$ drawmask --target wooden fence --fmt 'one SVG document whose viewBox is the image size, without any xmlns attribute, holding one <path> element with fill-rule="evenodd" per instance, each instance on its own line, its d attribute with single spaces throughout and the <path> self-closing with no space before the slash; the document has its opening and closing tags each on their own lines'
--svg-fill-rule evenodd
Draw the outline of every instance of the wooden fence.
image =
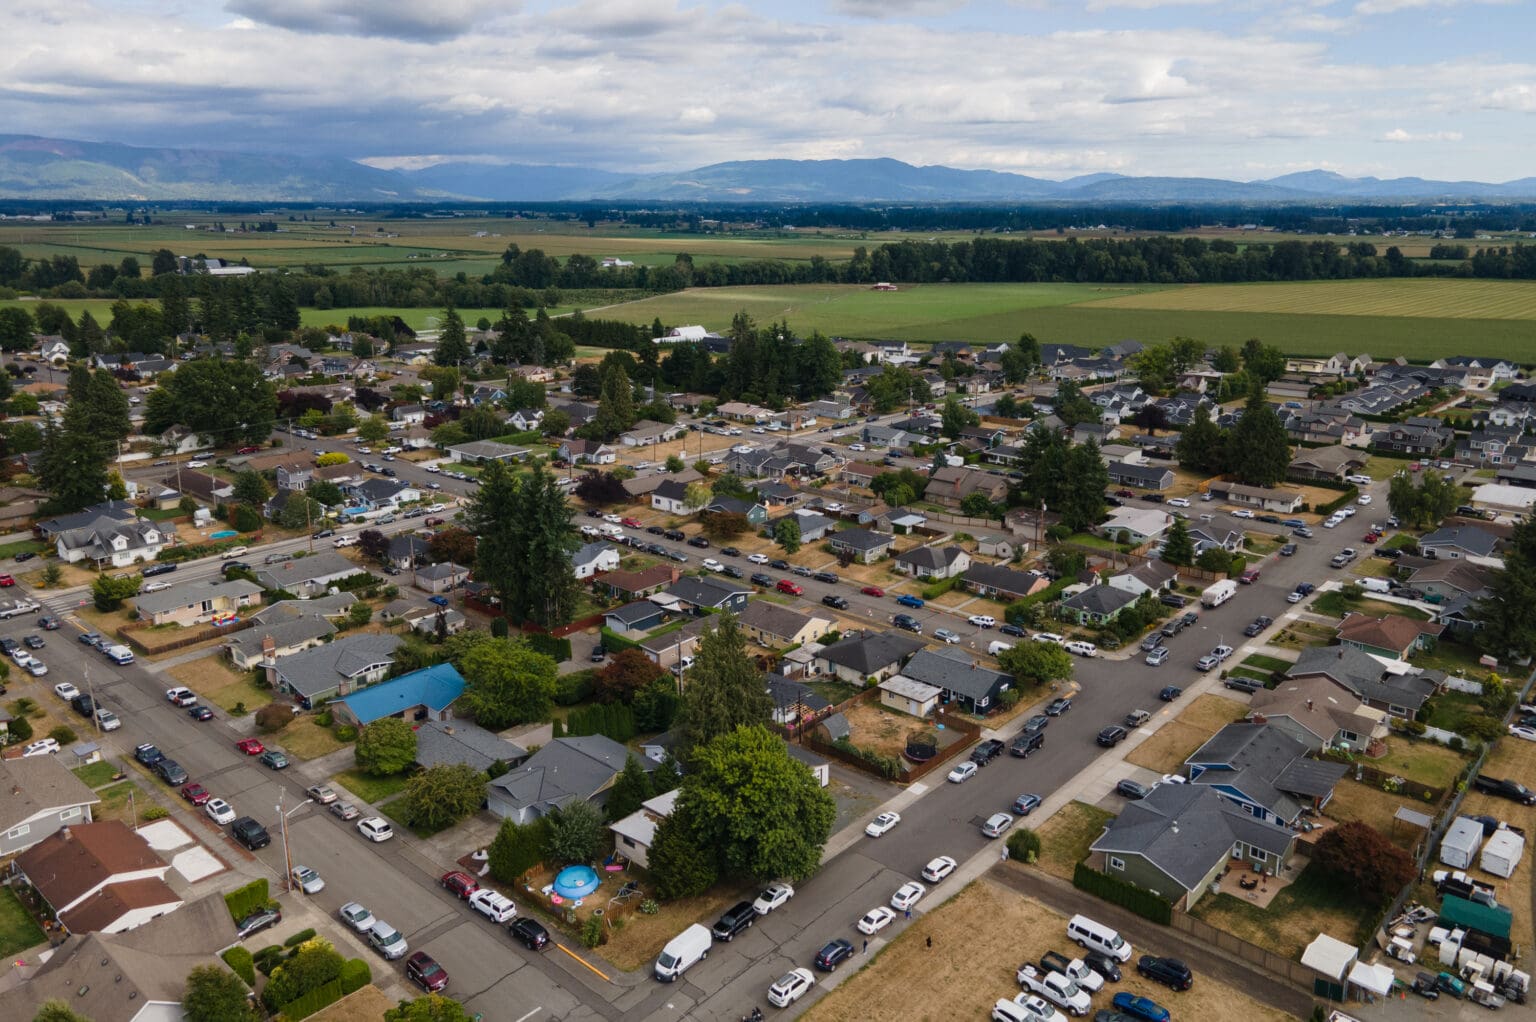
<svg viewBox="0 0 1536 1022">
<path fill-rule="evenodd" d="M 178 638 L 168 638 L 163 642 L 150 641 L 140 634 L 151 634 L 152 626 L 145 624 L 126 624 L 118 628 L 116 633 L 118 637 L 141 653 L 147 655 L 155 655 L 200 644 L 216 638 L 222 638 L 255 626 L 255 621 L 247 616 L 233 624 L 219 627 L 204 625 L 185 635 L 178 633 L 157 633 L 162 634 L 177 634 Z"/>
<path fill-rule="evenodd" d="M 894 781 L 907 784 L 935 770 L 975 743 L 982 730 L 980 725 L 958 717 L 946 714 L 942 722 L 946 730 L 960 733 L 961 737 L 940 750 L 932 760 L 916 765 L 900 757 L 901 770 Z M 883 780 L 887 779 L 877 766 L 857 754 L 822 737 L 814 726 L 801 729 L 793 738 L 803 746 L 819 754 L 839 761 Z M 843 712 L 858 704 L 878 700 L 880 692 L 876 686 L 870 686 L 819 715 L 818 721 L 835 713 Z M 924 720 L 914 717 L 915 726 L 925 724 Z M 788 736 L 790 729 L 782 729 Z"/>
<path fill-rule="evenodd" d="M 1169 926 L 1188 935 L 1196 941 L 1216 947 L 1245 962 L 1297 985 L 1311 992 L 1318 973 L 1299 961 L 1286 958 L 1210 925 L 1183 912 L 1174 912 Z"/>
</svg>

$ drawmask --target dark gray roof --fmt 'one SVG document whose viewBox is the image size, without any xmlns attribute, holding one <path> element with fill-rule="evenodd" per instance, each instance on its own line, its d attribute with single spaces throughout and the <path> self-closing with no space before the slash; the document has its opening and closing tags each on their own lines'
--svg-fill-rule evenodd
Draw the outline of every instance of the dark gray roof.
<svg viewBox="0 0 1536 1022">
<path fill-rule="evenodd" d="M 278 675 L 300 695 L 314 696 L 335 690 L 344 677 L 358 677 L 373 665 L 393 662 L 393 653 L 402 641 L 399 636 L 367 633 L 341 637 L 336 641 L 278 660 Z"/>
<path fill-rule="evenodd" d="M 924 648 L 925 642 L 904 632 L 891 631 L 863 635 L 846 639 L 826 646 L 819 652 L 818 657 L 836 665 L 848 668 L 866 676 L 873 674 Z"/>
<path fill-rule="evenodd" d="M 663 482 L 652 491 L 654 495 L 661 498 L 680 502 L 685 500 L 687 484 L 670 479 Z"/>
<path fill-rule="evenodd" d="M 1419 542 L 1421 547 L 1454 546 L 1479 556 L 1491 556 L 1499 538 L 1488 531 L 1472 526 L 1462 527 L 1442 527 L 1422 537 Z"/>
<path fill-rule="evenodd" d="M 903 676 L 955 693 L 974 700 L 993 696 L 1000 685 L 1012 682 L 1012 676 L 978 666 L 964 653 L 924 649 L 915 655 L 901 670 Z"/>
<path fill-rule="evenodd" d="M 1331 793 L 1335 785 L 1348 769 L 1347 764 L 1302 758 L 1294 760 L 1275 778 L 1275 785 L 1278 789 L 1314 798 L 1322 798 Z"/>
<path fill-rule="evenodd" d="M 1235 843 L 1240 840 L 1276 855 L 1285 855 L 1294 839 L 1293 831 L 1254 818 L 1207 786 L 1186 784 L 1158 784 L 1146 798 L 1129 804 L 1090 847 L 1095 851 L 1140 855 L 1182 885 L 1186 891 L 1192 891 L 1220 864 L 1228 858 Z"/>
<path fill-rule="evenodd" d="M 962 580 L 1010 592 L 1025 594 L 1042 578 L 1037 573 L 1019 571 L 994 565 L 973 564 L 962 576 Z"/>
<path fill-rule="evenodd" d="M 759 598 L 748 603 L 739 616 L 742 623 L 779 638 L 790 638 L 811 622 L 811 615 Z"/>
<path fill-rule="evenodd" d="M 966 552 L 958 546 L 941 547 L 918 547 L 898 555 L 897 562 L 910 564 L 919 569 L 934 569 L 947 568 Z"/>
<path fill-rule="evenodd" d="M 830 538 L 834 544 L 844 546 L 854 550 L 863 551 L 874 550 L 894 544 L 894 536 L 878 533 L 864 529 L 855 528 L 839 532 Z"/>
<path fill-rule="evenodd" d="M 1111 614 L 1136 601 L 1137 596 L 1126 591 L 1109 585 L 1093 585 L 1062 602 L 1063 607 L 1095 614 Z"/>
<path fill-rule="evenodd" d="M 1204 766 L 1221 765 L 1227 769 L 1208 769 L 1195 778 L 1195 783 L 1227 785 L 1286 821 L 1294 820 L 1301 808 L 1290 795 L 1296 794 L 1311 798 L 1326 795 L 1346 769 L 1342 764 L 1316 763 L 1317 770 L 1304 767 L 1291 768 L 1304 759 L 1307 748 L 1303 743 L 1279 728 L 1266 723 L 1239 722 L 1227 725 L 1187 759 L 1186 764 Z M 1301 787 L 1289 787 L 1292 782 Z"/>
<path fill-rule="evenodd" d="M 851 725 L 843 713 L 839 712 L 828 715 L 819 722 L 825 728 L 831 738 L 835 741 L 840 738 L 845 738 L 851 736 Z"/>
<path fill-rule="evenodd" d="M 805 684 L 775 675 L 767 675 L 767 691 L 775 707 L 784 707 L 799 704 L 812 713 L 830 707 L 830 702 Z"/>
<path fill-rule="evenodd" d="M 542 806 L 552 808 L 566 804 L 575 799 L 589 799 L 622 770 L 630 753 L 624 746 L 603 735 L 556 738 L 544 746 L 522 765 L 491 781 L 490 786 L 503 792 L 509 801 L 520 807 Z M 655 764 L 642 762 L 649 770 Z"/>
<path fill-rule="evenodd" d="M 752 587 L 730 583 L 712 577 L 684 576 L 665 590 L 665 594 L 696 607 L 719 607 L 732 597 L 741 594 L 750 595 L 753 591 Z"/>
<path fill-rule="evenodd" d="M 1433 678 L 1414 674 L 1394 675 L 1387 672 L 1380 661 L 1363 651 L 1351 646 L 1314 646 L 1303 650 L 1297 661 L 1287 673 L 1288 677 L 1301 677 L 1311 674 L 1325 674 L 1364 701 L 1384 702 L 1416 711 L 1435 690 L 1438 684 Z"/>
<path fill-rule="evenodd" d="M 662 614 L 661 608 L 647 600 L 639 600 L 619 607 L 610 609 L 605 612 L 605 617 L 614 617 L 628 625 Z"/>
<path fill-rule="evenodd" d="M 446 721 L 427 720 L 416 726 L 417 746 L 416 762 L 424 767 L 439 765 L 468 765 L 484 772 L 499 761 L 507 765 L 525 759 L 528 755 L 526 750 L 475 724 L 460 720 Z"/>
</svg>

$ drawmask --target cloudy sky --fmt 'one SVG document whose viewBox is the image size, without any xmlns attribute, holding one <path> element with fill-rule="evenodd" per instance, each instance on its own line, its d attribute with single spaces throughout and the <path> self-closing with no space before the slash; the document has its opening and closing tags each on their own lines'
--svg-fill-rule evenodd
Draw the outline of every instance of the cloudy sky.
<svg viewBox="0 0 1536 1022">
<path fill-rule="evenodd" d="M 380 166 L 421 165 L 450 158 L 593 166 L 618 171 L 669 171 L 733 159 L 878 157 L 1059 178 L 1094 172 L 1257 179 L 1314 167 L 1361 175 L 1500 181 L 1536 174 L 1536 12 L 1527 0 L 692 0 L 43 0 L 9 0 L 0 19 L 0 131 L 140 144 L 264 150 L 365 159 Z"/>
</svg>

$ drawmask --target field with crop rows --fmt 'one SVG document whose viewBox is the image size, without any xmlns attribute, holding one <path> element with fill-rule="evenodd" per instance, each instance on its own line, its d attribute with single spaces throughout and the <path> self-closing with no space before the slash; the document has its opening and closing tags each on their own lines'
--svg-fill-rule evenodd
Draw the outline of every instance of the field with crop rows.
<svg viewBox="0 0 1536 1022">
<path fill-rule="evenodd" d="M 1536 320 L 1536 282 L 1459 279 L 1387 279 L 1184 286 L 1099 301 L 1098 307 L 1215 312 L 1239 312 L 1375 317 L 1421 317 L 1447 319 Z"/>
</svg>

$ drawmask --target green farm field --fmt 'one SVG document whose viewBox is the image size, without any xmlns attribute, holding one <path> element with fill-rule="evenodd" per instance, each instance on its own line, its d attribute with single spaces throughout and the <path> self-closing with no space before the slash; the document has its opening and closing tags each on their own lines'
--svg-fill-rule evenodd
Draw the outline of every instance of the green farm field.
<svg viewBox="0 0 1536 1022">
<path fill-rule="evenodd" d="M 1536 320 L 1536 282 L 1438 278 L 1416 279 L 1388 279 L 1184 286 L 1099 301 L 1099 307 L 1181 311 L 1333 315 L 1365 317 L 1512 320 Z"/>
</svg>

